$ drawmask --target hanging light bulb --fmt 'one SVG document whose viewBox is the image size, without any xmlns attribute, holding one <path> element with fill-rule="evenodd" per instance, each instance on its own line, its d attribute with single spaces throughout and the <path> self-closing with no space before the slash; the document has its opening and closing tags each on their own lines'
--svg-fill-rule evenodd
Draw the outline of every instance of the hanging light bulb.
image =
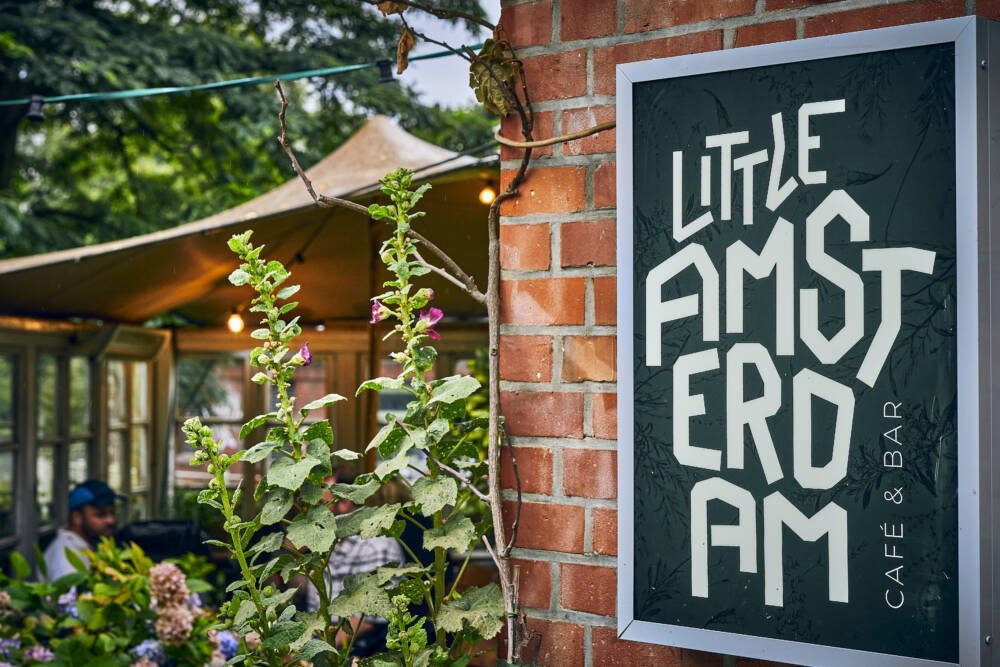
<svg viewBox="0 0 1000 667">
<path fill-rule="evenodd" d="M 242 331 L 244 327 L 244 322 L 242 317 L 236 311 L 230 314 L 227 320 L 227 326 L 230 331 L 234 333 L 238 333 Z"/>
<path fill-rule="evenodd" d="M 490 205 L 495 200 L 497 195 L 495 190 L 489 185 L 484 186 L 478 196 L 480 202 L 485 205 Z"/>
</svg>

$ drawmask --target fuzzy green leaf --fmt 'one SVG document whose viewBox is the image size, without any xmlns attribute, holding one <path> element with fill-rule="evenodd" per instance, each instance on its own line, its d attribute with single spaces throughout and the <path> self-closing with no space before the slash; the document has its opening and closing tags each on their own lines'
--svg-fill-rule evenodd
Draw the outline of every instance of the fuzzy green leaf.
<svg viewBox="0 0 1000 667">
<path fill-rule="evenodd" d="M 310 472 L 317 465 L 323 462 L 311 456 L 307 456 L 296 462 L 289 458 L 279 458 L 271 467 L 267 474 L 268 483 L 293 491 L 297 490 Z"/>
<path fill-rule="evenodd" d="M 463 625 L 473 629 L 486 640 L 495 636 L 502 630 L 504 613 L 503 597 L 499 588 L 494 582 L 480 588 L 471 587 L 463 593 L 461 598 L 444 604 L 438 614 L 436 620 L 437 627 L 451 633 L 460 633 L 463 629 Z"/>
<path fill-rule="evenodd" d="M 421 506 L 421 514 L 428 517 L 439 511 L 448 505 L 454 505 L 457 500 L 458 486 L 456 480 L 450 477 L 440 477 L 422 477 L 415 482 L 412 488 L 412 494 L 414 502 Z"/>
<path fill-rule="evenodd" d="M 349 484 L 337 483 L 330 485 L 329 489 L 335 496 L 348 499 L 357 504 L 362 504 L 372 495 L 376 492 L 381 485 L 376 479 L 372 479 L 362 484 Z"/>
<path fill-rule="evenodd" d="M 424 549 L 431 550 L 436 548 L 451 549 L 461 553 L 467 552 L 476 538 L 476 530 L 474 525 L 468 517 L 452 514 L 442 527 L 427 530 L 424 534 Z"/>
<path fill-rule="evenodd" d="M 290 297 L 296 293 L 300 290 L 300 285 L 292 285 L 279 290 L 276 296 L 281 299 L 286 299 Z"/>
<path fill-rule="evenodd" d="M 404 381 L 402 378 L 379 377 L 374 379 L 368 380 L 362 383 L 356 392 L 356 396 L 366 389 L 370 389 L 380 391 L 386 389 L 399 389 L 403 387 Z"/>
<path fill-rule="evenodd" d="M 305 643 L 296 656 L 298 660 L 311 660 L 317 655 L 324 652 L 333 652 L 336 650 L 326 642 L 319 639 L 311 639 Z"/>
<path fill-rule="evenodd" d="M 324 420 L 312 424 L 307 428 L 303 435 L 303 440 L 310 441 L 316 439 L 321 439 L 328 445 L 333 444 L 333 431 L 328 421 Z"/>
<path fill-rule="evenodd" d="M 358 535 L 363 539 L 368 539 L 379 536 L 383 532 L 388 532 L 392 527 L 401 505 L 396 503 L 374 507 L 363 507 L 345 515 L 336 516 L 336 534 L 341 538 Z"/>
<path fill-rule="evenodd" d="M 236 269 L 228 277 L 229 282 L 235 286 L 241 286 L 245 285 L 250 281 L 251 277 L 249 273 L 242 269 Z"/>
<path fill-rule="evenodd" d="M 282 443 L 278 441 L 269 440 L 257 444 L 244 452 L 242 460 L 251 463 L 256 463 L 266 458 L 275 450 L 281 447 Z"/>
<path fill-rule="evenodd" d="M 384 588 L 391 580 L 424 571 L 418 566 L 413 565 L 401 567 L 382 566 L 371 572 L 347 575 L 343 591 L 330 603 L 329 610 L 331 614 L 339 616 L 352 616 L 356 614 L 386 618 L 391 610 L 390 600 Z"/>
<path fill-rule="evenodd" d="M 357 452 L 345 448 L 336 451 L 331 454 L 345 461 L 352 461 L 361 458 L 361 454 Z"/>
<path fill-rule="evenodd" d="M 252 430 L 261 426 L 271 419 L 277 419 L 277 414 L 273 412 L 265 414 L 256 416 L 242 426 L 240 433 L 240 439 L 244 439 Z"/>
<path fill-rule="evenodd" d="M 313 505 L 319 502 L 323 497 L 325 493 L 325 488 L 321 485 L 307 479 L 299 489 L 299 493 L 302 499 L 309 505 Z"/>
<path fill-rule="evenodd" d="M 384 480 L 393 474 L 406 468 L 410 463 L 409 450 L 412 448 L 413 442 L 409 435 L 404 434 L 397 444 L 392 453 L 377 465 L 374 473 L 380 480 Z M 381 454 L 384 447 L 380 447 Z"/>
<path fill-rule="evenodd" d="M 271 525 L 280 521 L 287 513 L 290 510 L 293 503 L 293 494 L 283 488 L 278 488 L 273 490 L 267 494 L 267 499 L 262 509 L 260 517 L 262 525 Z"/>
<path fill-rule="evenodd" d="M 300 409 L 304 416 L 309 411 L 335 404 L 335 403 L 348 400 L 345 397 L 334 393 L 326 395 L 307 404 Z"/>
<path fill-rule="evenodd" d="M 280 531 L 276 531 L 265 536 L 252 547 L 248 551 L 248 553 L 267 552 L 272 552 L 281 547 L 283 540 L 283 533 Z"/>
<path fill-rule="evenodd" d="M 239 626 L 245 623 L 257 612 L 255 604 L 252 600 L 247 599 L 242 601 L 236 614 L 233 620 L 234 626 Z"/>
<path fill-rule="evenodd" d="M 279 650 L 285 648 L 300 637 L 306 630 L 306 624 L 296 621 L 286 621 L 277 623 L 272 627 L 270 636 L 262 642 L 261 648 L 265 650 Z"/>
<path fill-rule="evenodd" d="M 288 528 L 287 533 L 289 540 L 298 548 L 307 548 L 314 552 L 324 552 L 329 550 L 336 538 L 338 525 L 337 518 L 324 504 L 311 507 L 306 517 L 293 521 Z"/>
<path fill-rule="evenodd" d="M 434 388 L 429 404 L 438 403 L 443 403 L 448 404 L 466 398 L 480 388 L 480 382 L 473 377 L 469 376 L 454 376 L 447 379 L 441 384 Z"/>
</svg>

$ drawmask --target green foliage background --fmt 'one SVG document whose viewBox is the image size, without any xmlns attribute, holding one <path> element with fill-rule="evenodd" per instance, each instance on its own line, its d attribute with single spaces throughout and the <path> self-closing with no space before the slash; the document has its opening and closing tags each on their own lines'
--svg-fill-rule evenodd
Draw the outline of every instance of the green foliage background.
<svg viewBox="0 0 1000 667">
<path fill-rule="evenodd" d="M 293 174 L 278 143 L 277 98 L 271 85 L 104 102 L 45 105 L 46 122 L 35 125 L 24 118 L 26 107 L 0 107 L 0 257 L 10 257 L 106 241 L 162 229 L 199 218 L 241 203 L 290 178 Z M 303 2 L 296 0 L 198 0 L 55 1 L 22 0 L 0 3 L 0 99 L 199 83 L 394 58 L 400 25 L 358 0 Z M 493 122 L 479 107 L 455 110 L 420 104 L 414 91 L 397 84 L 379 85 L 375 69 L 286 84 L 290 103 L 289 132 L 300 160 L 307 168 L 354 133 L 371 113 L 389 114 L 411 133 L 454 150 L 466 150 L 490 141 Z M 484 16 L 478 0 L 428 1 Z"/>
</svg>

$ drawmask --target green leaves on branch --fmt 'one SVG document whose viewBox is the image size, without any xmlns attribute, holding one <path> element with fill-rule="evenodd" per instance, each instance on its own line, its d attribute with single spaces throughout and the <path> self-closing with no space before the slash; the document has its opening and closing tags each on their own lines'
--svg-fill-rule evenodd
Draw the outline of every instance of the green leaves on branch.
<svg viewBox="0 0 1000 667">
<path fill-rule="evenodd" d="M 467 517 L 453 513 L 448 519 L 443 526 L 427 530 L 424 534 L 424 548 L 429 550 L 436 549 L 454 550 L 460 553 L 465 553 L 471 549 L 477 539 L 477 531 L 471 520 Z"/>
<path fill-rule="evenodd" d="M 311 507 L 306 516 L 293 521 L 288 528 L 287 533 L 288 538 L 296 548 L 322 553 L 330 550 L 336 537 L 337 520 L 333 513 L 323 505 L 316 505 Z"/>
<path fill-rule="evenodd" d="M 500 588 L 493 582 L 484 587 L 478 588 L 472 587 L 465 591 L 459 599 L 445 603 L 436 618 L 438 627 L 448 632 L 457 633 L 465 629 L 473 629 L 484 639 L 490 639 L 498 634 L 503 627 L 504 604 Z"/>
</svg>

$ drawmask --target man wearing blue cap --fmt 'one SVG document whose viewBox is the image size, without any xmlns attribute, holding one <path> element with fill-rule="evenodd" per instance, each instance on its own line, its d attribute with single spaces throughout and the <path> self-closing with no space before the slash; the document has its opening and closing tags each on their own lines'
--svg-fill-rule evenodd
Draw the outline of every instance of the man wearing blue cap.
<svg viewBox="0 0 1000 667">
<path fill-rule="evenodd" d="M 116 493 L 105 482 L 91 479 L 79 484 L 69 493 L 69 520 L 66 528 L 60 528 L 56 536 L 44 552 L 44 558 L 47 568 L 47 578 L 52 581 L 75 571 L 64 553 L 67 548 L 75 552 L 82 552 L 95 548 L 101 537 L 113 537 L 115 529 L 115 501 L 124 498 Z M 86 564 L 88 560 L 83 553 L 77 553 Z"/>
</svg>

